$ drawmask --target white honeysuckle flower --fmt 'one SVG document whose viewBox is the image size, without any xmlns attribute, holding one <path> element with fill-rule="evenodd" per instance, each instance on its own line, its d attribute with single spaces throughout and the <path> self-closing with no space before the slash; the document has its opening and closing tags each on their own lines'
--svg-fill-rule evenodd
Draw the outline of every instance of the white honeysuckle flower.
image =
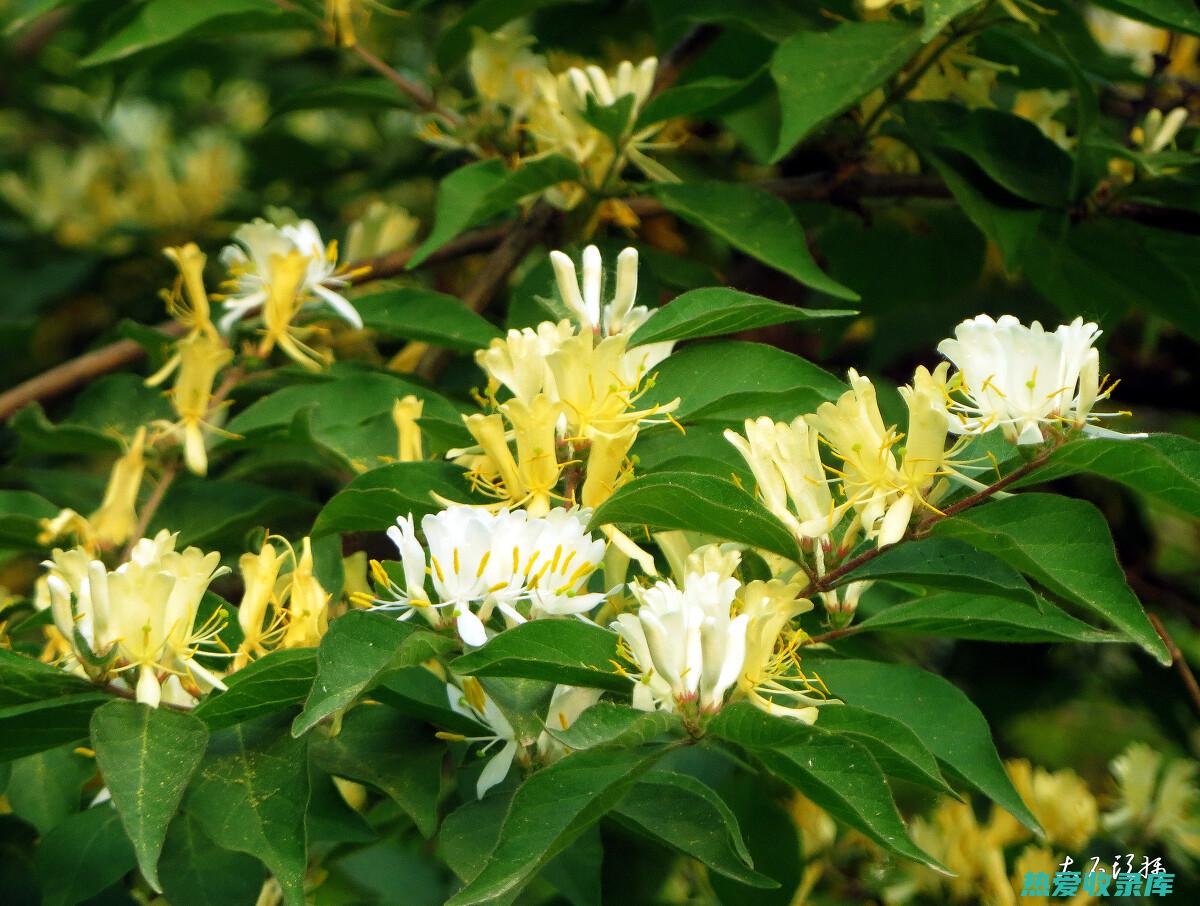
<svg viewBox="0 0 1200 906">
<path fill-rule="evenodd" d="M 1071 427 L 1106 436 L 1122 436 L 1089 426 L 1089 419 L 1101 416 L 1090 411 L 1095 403 L 1108 397 L 1113 386 L 1101 384 L 1098 352 L 1093 345 L 1101 333 L 1097 325 L 1079 318 L 1048 333 L 1036 320 L 1028 327 L 1009 314 L 994 320 L 986 314 L 964 321 L 955 328 L 955 337 L 943 340 L 937 349 L 955 365 L 963 401 L 953 400 L 949 406 L 951 431 L 976 435 L 999 427 L 1010 441 L 1024 445 L 1044 442 L 1043 428 Z"/>
<path fill-rule="evenodd" d="M 396 595 L 393 599 L 375 602 L 384 609 L 403 608 L 402 621 L 418 611 L 437 628 L 453 619 L 460 638 L 468 645 L 479 647 L 489 638 L 484 623 L 497 609 L 510 625 L 540 618 L 584 614 L 605 599 L 604 593 L 586 591 L 587 581 L 604 560 L 605 542 L 587 532 L 590 510 L 557 508 L 538 518 L 523 510 L 490 510 L 466 506 L 454 506 L 424 517 L 421 524 L 429 550 L 427 569 L 426 551 L 418 541 L 412 516 L 402 517 L 387 532 L 400 553 L 405 587 L 400 588 L 379 569 L 374 570 L 378 583 Z M 432 597 L 424 588 L 427 572 L 433 587 Z"/>
<path fill-rule="evenodd" d="M 132 684 L 138 701 L 157 707 L 163 697 L 164 684 L 174 676 L 193 700 L 203 690 L 225 687 L 218 677 L 195 660 L 205 645 L 214 642 L 221 627 L 216 617 L 197 627 L 198 608 L 210 582 L 227 570 L 219 566 L 220 554 L 206 553 L 192 546 L 181 552 L 174 550 L 175 536 L 165 531 L 154 539 L 141 539 L 134 548 L 134 558 L 111 571 L 99 560 L 88 560 L 81 573 L 81 551 L 54 551 L 48 566 L 47 582 L 56 629 L 75 646 L 77 629 L 89 651 L 76 651 L 86 668 L 94 662 L 111 658 L 110 664 L 100 670 L 99 679 L 136 670 L 137 678 Z"/>
<path fill-rule="evenodd" d="M 1144 152 L 1153 154 L 1164 150 L 1173 142 L 1188 118 L 1188 111 L 1186 107 L 1176 107 L 1164 116 L 1163 112 L 1156 108 L 1147 112 L 1140 127 L 1134 130 L 1133 136 L 1135 141 Z"/>
<path fill-rule="evenodd" d="M 640 605 L 636 614 L 620 614 L 613 624 L 638 669 L 632 703 L 639 709 L 675 711 L 695 704 L 704 713 L 720 709 L 726 693 L 738 680 L 745 658 L 748 615 L 731 616 L 731 606 L 740 584 L 733 578 L 723 579 L 716 573 L 688 574 L 681 588 L 664 579 L 645 589 L 633 583 L 628 587 Z"/>
<path fill-rule="evenodd" d="M 357 311 L 347 299 L 335 290 L 350 285 L 346 278 L 337 274 L 337 243 L 325 244 L 314 224 L 308 220 L 280 227 L 260 218 L 238 228 L 233 234 L 234 244 L 223 247 L 219 260 L 228 269 L 233 290 L 225 301 L 226 310 L 219 322 L 220 331 L 228 333 L 235 323 L 267 302 L 277 263 L 293 253 L 303 255 L 306 260 L 303 276 L 296 290 L 296 298 L 302 301 L 311 294 L 328 303 L 338 316 L 356 328 L 362 328 L 363 323 Z"/>
<path fill-rule="evenodd" d="M 474 678 L 469 677 L 461 681 L 463 688 L 447 683 L 447 694 L 450 707 L 457 713 L 479 723 L 491 731 L 491 735 L 472 737 L 463 737 L 456 734 L 440 734 L 444 737 L 463 741 L 487 743 L 480 752 L 481 756 L 499 744 L 501 749 L 490 759 L 478 778 L 476 789 L 478 798 L 482 799 L 490 789 L 505 779 L 519 748 L 512 725 Z"/>
</svg>

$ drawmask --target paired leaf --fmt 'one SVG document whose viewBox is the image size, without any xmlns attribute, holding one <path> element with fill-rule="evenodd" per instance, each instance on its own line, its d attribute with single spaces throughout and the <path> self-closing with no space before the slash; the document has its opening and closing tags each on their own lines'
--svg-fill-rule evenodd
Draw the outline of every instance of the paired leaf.
<svg viewBox="0 0 1200 906">
<path fill-rule="evenodd" d="M 0 490 L 0 544 L 7 548 L 33 550 L 40 550 L 44 547 L 37 542 L 41 531 L 41 521 L 56 516 L 60 509 L 48 500 L 34 493 L 28 491 Z"/>
<path fill-rule="evenodd" d="M 262 864 L 256 859 L 242 852 L 233 852 L 214 843 L 194 817 L 184 811 L 170 826 L 159 863 L 159 875 L 167 902 L 186 903 L 190 906 L 254 906 L 261 891 L 265 874 Z"/>
<path fill-rule="evenodd" d="M 691 183 L 661 183 L 654 186 L 654 193 L 667 209 L 690 223 L 723 239 L 735 248 L 815 289 L 841 299 L 857 300 L 857 294 L 828 276 L 817 266 L 807 246 L 803 228 L 788 205 L 764 190 L 747 184 L 719 182 L 695 182 Z"/>
<path fill-rule="evenodd" d="M 571 618 L 532 620 L 497 634 L 482 647 L 457 658 L 451 666 L 455 674 L 497 677 L 522 677 L 564 684 L 624 691 L 629 689 L 629 680 L 614 671 L 614 664 L 618 661 L 617 636 L 613 631 Z"/>
<path fill-rule="evenodd" d="M 491 340 L 500 336 L 500 331 L 488 321 L 470 309 L 455 297 L 416 287 L 405 287 L 354 299 L 354 304 L 366 326 L 385 336 L 424 341 L 451 349 L 468 352 L 487 346 Z"/>
<path fill-rule="evenodd" d="M 11 771 L 4 794 L 14 814 L 34 827 L 42 836 L 80 808 L 82 786 L 95 775 L 95 763 L 67 746 L 27 756 L 11 763 Z"/>
<path fill-rule="evenodd" d="M 648 712 L 611 702 L 601 701 L 586 710 L 566 729 L 547 724 L 546 730 L 555 739 L 569 748 L 579 750 L 605 746 L 624 748 L 636 747 L 666 738 L 680 738 L 682 734 L 682 722 L 677 715 L 660 711 Z"/>
<path fill-rule="evenodd" d="M 97 762 L 127 835 L 134 847 L 142 874 L 157 892 L 162 890 L 157 871 L 157 864 L 170 823 L 178 808 L 188 783 L 203 757 L 208 740 L 208 731 L 203 722 L 193 715 L 126 701 L 112 701 L 95 711 L 91 720 L 91 736 Z"/>
<path fill-rule="evenodd" d="M 806 662 L 816 668 L 823 681 L 835 697 L 847 703 L 891 718 L 905 724 L 938 759 L 1028 827 L 1037 831 L 1039 824 L 1012 785 L 997 753 L 985 718 L 963 693 L 945 679 L 912 666 L 857 660 L 829 660 L 810 654 Z"/>
<path fill-rule="evenodd" d="M 288 906 L 304 906 L 303 886 L 307 866 L 305 814 L 309 797 L 309 775 L 306 740 L 291 738 L 286 718 L 282 715 L 236 726 L 214 733 L 203 761 L 187 795 L 184 809 L 197 819 L 206 834 L 227 849 L 248 853 L 261 860 L 278 880 Z"/>
<path fill-rule="evenodd" d="M 779 139 L 771 161 L 776 162 L 784 157 L 802 140 L 831 119 L 848 109 L 895 74 L 921 47 L 921 32 L 912 26 L 893 21 L 883 22 L 845 22 L 828 31 L 799 31 L 778 47 L 771 64 L 771 72 L 779 90 L 782 119 Z"/>
<path fill-rule="evenodd" d="M 11 705 L 0 709 L 0 763 L 71 743 L 81 743 L 88 738 L 89 724 L 92 713 L 99 706 L 111 700 L 111 695 L 98 691 L 71 694 L 36 702 Z"/>
<path fill-rule="evenodd" d="M 955 795 L 944 779 L 934 756 L 909 727 L 896 719 L 852 705 L 841 704 L 824 707 L 820 710 L 819 725 L 821 730 L 852 737 L 868 749 L 885 774 L 927 787 L 944 794 Z"/>
<path fill-rule="evenodd" d="M 961 539 L 1008 562 L 1057 595 L 1104 617 L 1165 666 L 1171 663 L 1170 655 L 1127 583 L 1118 561 L 1106 521 L 1093 504 L 1057 495 L 1025 493 L 1004 500 L 992 501 L 936 524 L 933 530 L 936 535 Z"/>
<path fill-rule="evenodd" d="M 380 680 L 386 672 L 398 668 L 417 665 L 450 649 L 454 644 L 448 638 L 399 622 L 386 614 L 354 611 L 332 622 L 319 647 L 317 674 L 303 709 L 293 723 L 292 732 L 298 738 L 323 719 L 345 709 Z"/>
<path fill-rule="evenodd" d="M 786 305 L 758 296 L 725 287 L 708 287 L 685 292 L 667 305 L 655 310 L 633 335 L 629 345 L 634 346 L 657 342 L 712 337 L 779 324 L 848 317 L 858 313 L 850 310 L 815 310 Z"/>
<path fill-rule="evenodd" d="M 696 472 L 647 474 L 621 487 L 594 512 L 591 522 L 592 526 L 618 523 L 663 530 L 679 529 L 693 531 L 727 540 L 741 542 L 794 560 L 798 555 L 797 543 L 785 526 L 752 496 L 731 482 L 713 475 Z"/>
<path fill-rule="evenodd" d="M 220 729 L 281 710 L 302 702 L 309 694 L 317 669 L 317 653 L 315 649 L 285 649 L 271 652 L 234 673 L 226 681 L 226 691 L 208 695 L 193 712 L 211 729 Z"/>
</svg>

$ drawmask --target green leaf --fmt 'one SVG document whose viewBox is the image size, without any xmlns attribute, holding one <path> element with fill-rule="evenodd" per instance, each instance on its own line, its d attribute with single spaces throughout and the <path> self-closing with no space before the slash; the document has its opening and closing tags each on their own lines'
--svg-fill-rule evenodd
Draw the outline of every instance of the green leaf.
<svg viewBox="0 0 1200 906">
<path fill-rule="evenodd" d="M 146 49 L 173 41 L 202 26 L 224 17 L 242 16 L 246 14 L 273 18 L 282 16 L 283 10 L 277 5 L 266 0 L 207 0 L 203 3 L 195 3 L 190 0 L 149 0 L 126 25 L 80 61 L 80 66 L 89 66 L 116 61 Z"/>
<path fill-rule="evenodd" d="M 298 737 L 327 717 L 344 710 L 362 694 L 378 683 L 387 671 L 417 665 L 450 649 L 455 644 L 450 639 L 396 620 L 387 614 L 355 610 L 332 622 L 318 649 L 318 671 L 304 707 L 293 723 L 293 734 Z"/>
<path fill-rule="evenodd" d="M 680 738 L 683 734 L 682 722 L 677 715 L 667 712 L 648 712 L 612 702 L 602 701 L 585 710 L 567 729 L 548 725 L 546 729 L 554 739 L 571 749 L 581 750 L 604 746 L 624 748 L 635 747 L 666 738 Z"/>
<path fill-rule="evenodd" d="M 534 774 L 517 789 L 501 829 L 499 840 L 481 872 L 460 891 L 447 901 L 447 906 L 475 906 L 517 892 L 548 862 L 615 805 L 646 770 L 666 752 L 662 746 L 649 749 L 596 749 L 573 754 Z"/>
<path fill-rule="evenodd" d="M 741 771 L 732 773 L 720 785 L 719 792 L 738 820 L 744 839 L 757 871 L 778 881 L 781 887 L 769 890 L 739 884 L 719 875 L 711 875 L 709 880 L 723 906 L 790 906 L 804 877 L 804 865 L 802 841 L 794 819 L 786 809 L 777 784 L 764 784 L 762 778 L 755 773 Z"/>
<path fill-rule="evenodd" d="M 303 884 L 307 866 L 305 816 L 309 795 L 307 740 L 291 738 L 284 714 L 240 725 L 213 734 L 203 762 L 187 794 L 185 809 L 198 820 L 205 833 L 227 849 L 251 854 L 263 862 L 279 882 L 288 906 L 304 906 Z"/>
<path fill-rule="evenodd" d="M 394 525 L 397 518 L 411 514 L 418 522 L 424 515 L 440 511 L 444 507 L 431 496 L 435 493 L 446 498 L 462 500 L 467 496 L 462 469 L 446 462 L 409 462 L 385 465 L 358 476 L 330 499 L 316 519 L 310 535 L 315 538 L 335 533 L 366 531 L 382 531 Z"/>
<path fill-rule="evenodd" d="M 317 669 L 317 651 L 313 649 L 274 650 L 226 678 L 226 690 L 206 696 L 193 713 L 211 729 L 220 729 L 290 707 L 303 701 L 309 694 Z"/>
<path fill-rule="evenodd" d="M 731 482 L 709 474 L 680 472 L 645 475 L 621 487 L 594 512 L 591 526 L 619 523 L 661 530 L 679 529 L 693 531 L 727 540 L 741 542 L 794 560 L 798 555 L 797 543 L 785 526 L 754 498 Z"/>
<path fill-rule="evenodd" d="M 926 44 L 939 34 L 942 29 L 959 16 L 980 5 L 984 0 L 926 0 L 923 9 L 924 21 L 921 33 L 921 41 Z"/>
<path fill-rule="evenodd" d="M 743 77 L 732 77 L 725 75 L 714 75 L 696 79 L 683 84 L 673 86 L 650 98 L 639 114 L 637 128 L 677 117 L 691 117 L 706 113 L 731 102 L 730 106 L 739 103 L 738 95 L 756 83 L 765 73 L 765 67 Z"/>
<path fill-rule="evenodd" d="M 306 815 L 306 832 L 310 849 L 316 846 L 347 843 L 371 843 L 377 841 L 379 837 L 363 815 L 350 806 L 340 791 L 333 777 L 319 769 L 314 758 L 315 741 L 310 741 L 310 798 Z"/>
<path fill-rule="evenodd" d="M 531 620 L 497 634 L 482 647 L 457 658 L 452 665 L 453 673 L 460 675 L 519 677 L 549 681 L 562 684 L 627 691 L 630 681 L 613 670 L 618 657 L 616 633 L 572 618 Z"/>
<path fill-rule="evenodd" d="M 484 690 L 512 726 L 516 740 L 523 745 L 530 745 L 536 742 L 546 725 L 545 721 L 556 686 L 553 682 L 516 677 L 485 677 L 479 680 Z M 447 694 L 452 694 L 448 687 Z"/>
<path fill-rule="evenodd" d="M 170 826 L 159 864 L 159 874 L 166 900 L 171 903 L 192 906 L 255 906 L 263 885 L 264 873 L 261 862 L 244 853 L 232 852 L 216 845 L 204 831 L 199 821 L 184 811 Z"/>
<path fill-rule="evenodd" d="M 91 736 L 97 762 L 127 835 L 133 844 L 141 873 L 156 891 L 162 891 L 157 872 L 157 864 L 170 823 L 178 808 L 188 783 L 203 757 L 208 740 L 208 731 L 203 722 L 193 715 L 127 701 L 112 701 L 93 712 L 91 723 Z"/>
<path fill-rule="evenodd" d="M 111 700 L 111 696 L 98 690 L 66 695 L 44 701 L 11 705 L 0 709 L 0 763 L 71 743 L 81 743 L 87 739 L 91 714 L 100 705 Z"/>
<path fill-rule="evenodd" d="M 822 125 L 848 109 L 895 74 L 922 47 L 919 29 L 894 21 L 884 22 L 844 22 L 828 32 L 799 31 L 778 47 L 771 64 L 771 73 L 778 86 L 783 116 L 779 139 L 771 163 L 783 158 L 801 141 Z"/>
<path fill-rule="evenodd" d="M 723 335 L 778 324 L 848 317 L 858 313 L 850 310 L 816 310 L 781 304 L 768 299 L 725 287 L 707 287 L 684 293 L 667 305 L 655 310 L 637 330 L 630 341 L 631 346 L 670 340 L 674 341 Z"/>
<path fill-rule="evenodd" d="M 388 795 L 410 816 L 423 836 L 430 838 L 437 826 L 437 806 L 441 789 L 442 765 L 445 749 L 428 726 L 404 717 L 384 705 L 367 703 L 347 713 L 338 735 L 314 737 L 311 751 L 317 765 L 329 773 L 375 787 Z"/>
<path fill-rule="evenodd" d="M 163 528 L 179 532 L 177 546 L 181 549 L 187 546 L 220 547 L 226 542 L 236 539 L 239 544 L 246 531 L 257 526 L 276 526 L 310 518 L 316 506 L 306 497 L 250 482 L 187 476 L 177 480 L 170 488 L 150 523 L 146 535 L 151 537 Z"/>
<path fill-rule="evenodd" d="M 416 250 L 406 266 L 410 270 L 417 267 L 434 252 L 463 231 L 486 221 L 516 206 L 521 200 L 562 182 L 578 180 L 581 175 L 578 164 L 564 156 L 555 154 L 529 160 L 515 171 L 509 171 L 499 159 L 484 160 L 461 167 L 439 182 L 433 231 Z"/>
<path fill-rule="evenodd" d="M 986 720 L 972 702 L 956 687 L 941 677 L 912 666 L 857 660 L 827 660 L 810 654 L 809 659 L 833 695 L 845 702 L 894 719 L 906 725 L 938 759 L 1032 830 L 1039 831 L 1038 822 L 1013 787 L 995 749 Z"/>
<path fill-rule="evenodd" d="M 64 696 L 96 692 L 96 687 L 86 680 L 60 669 L 7 649 L 0 649 L 0 708 L 24 704 L 48 704 L 46 700 Z"/>
<path fill-rule="evenodd" d="M 1127 17 L 1171 30 L 1188 32 L 1200 36 L 1200 12 L 1190 0 L 1097 0 L 1097 4 Z"/>
<path fill-rule="evenodd" d="M 45 547 L 38 544 L 41 520 L 54 517 L 59 512 L 59 508 L 49 501 L 39 495 L 26 491 L 2 490 L 0 494 L 0 545 L 6 548 L 41 550 Z"/>
<path fill-rule="evenodd" d="M 955 795 L 944 779 L 934 756 L 911 729 L 896 719 L 851 705 L 839 704 L 821 708 L 818 720 L 820 730 L 850 736 L 867 748 L 885 774 L 927 787 L 947 795 Z"/>
<path fill-rule="evenodd" d="M 897 810 L 884 775 L 867 747 L 845 735 L 837 735 L 791 720 L 773 717 L 748 704 L 739 704 L 724 708 L 708 725 L 709 733 L 745 748 L 762 762 L 771 773 L 792 785 L 835 818 L 858 830 L 882 846 L 905 857 L 925 864 L 938 871 L 947 871 L 940 863 L 913 843 Z"/>
<path fill-rule="evenodd" d="M 727 241 L 731 246 L 810 287 L 841 299 L 858 300 L 857 294 L 825 274 L 817 265 L 808 249 L 803 228 L 787 205 L 765 190 L 746 184 L 709 181 L 701 182 L 656 184 L 652 190 L 666 208 L 690 223 Z"/>
<path fill-rule="evenodd" d="M 918 584 L 934 589 L 968 592 L 1001 597 L 1028 604 L 1034 603 L 1036 598 L 1028 583 L 1018 571 L 1000 559 L 963 542 L 948 538 L 927 538 L 893 545 L 848 575 L 843 582 L 883 579 Z"/>
<path fill-rule="evenodd" d="M 1114 439 L 1104 438 L 1084 438 L 1065 444 L 1054 451 L 1048 462 L 1026 478 L 1017 482 L 1016 487 L 1038 484 L 1081 473 L 1098 475 L 1126 486 L 1155 502 L 1181 511 L 1200 519 L 1200 442 L 1173 434 L 1155 434 L 1145 438 Z"/>
<path fill-rule="evenodd" d="M 1076 619 L 1049 602 L 1039 598 L 1036 608 L 1014 602 L 1007 598 L 967 593 L 944 592 L 895 604 L 857 623 L 859 631 L 888 631 L 997 642 L 1060 642 L 1071 641 L 1095 643 L 1119 641 L 1119 636 L 1098 630 Z"/>
<path fill-rule="evenodd" d="M 678 397 L 680 404 L 674 415 L 680 421 L 691 423 L 701 419 L 714 419 L 727 423 L 766 414 L 764 403 L 775 399 L 784 405 L 783 411 L 799 414 L 814 411 L 821 402 L 837 399 L 847 388 L 832 375 L 802 358 L 772 346 L 740 341 L 719 341 L 690 346 L 672 355 L 658 365 L 653 385 L 639 400 L 639 405 L 666 404 Z M 785 418 L 780 411 L 770 411 L 772 417 Z"/>
<path fill-rule="evenodd" d="M 69 817 L 46 834 L 35 852 L 34 861 L 42 881 L 42 906 L 74 906 L 98 894 L 137 866 L 134 850 L 124 833 L 115 810 L 106 803 L 85 810 Z"/>
<path fill-rule="evenodd" d="M 96 773 L 93 760 L 75 752 L 71 745 L 27 756 L 11 763 L 11 772 L 5 794 L 13 813 L 36 828 L 43 836 L 70 815 L 80 810 L 82 786 Z"/>
<path fill-rule="evenodd" d="M 959 538 L 1008 562 L 1057 595 L 1100 615 L 1166 666 L 1172 658 L 1128 585 L 1117 559 L 1108 526 L 1100 512 L 1090 503 L 1057 495 L 1024 493 L 1007 499 L 989 502 L 936 524 L 933 531 L 940 536 Z"/>
<path fill-rule="evenodd" d="M 780 886 L 778 882 L 755 871 L 735 816 L 717 794 L 703 783 L 687 775 L 664 771 L 651 771 L 640 779 L 613 813 L 617 819 L 669 847 L 704 864 L 716 873 L 753 887 L 772 888 Z"/>
<path fill-rule="evenodd" d="M 321 109 L 354 110 L 377 110 L 408 106 L 412 103 L 390 80 L 381 77 L 340 80 L 333 84 L 325 84 L 288 94 L 273 105 L 271 112 L 272 118 L 295 111 Z M 355 299 L 354 305 L 358 306 L 359 300 Z"/>
<path fill-rule="evenodd" d="M 366 326 L 385 336 L 419 340 L 452 349 L 469 352 L 488 346 L 491 340 L 501 336 L 501 332 L 488 321 L 467 307 L 457 298 L 422 288 L 405 287 L 354 299 L 354 303 Z"/>
<path fill-rule="evenodd" d="M 1073 166 L 1071 157 L 1048 138 L 1030 120 L 1002 111 L 984 108 L 970 109 L 946 101 L 908 102 L 901 109 L 908 129 L 920 147 L 954 152 L 965 155 L 999 186 L 1025 200 L 1049 206 L 1064 206 L 1069 200 Z"/>
</svg>

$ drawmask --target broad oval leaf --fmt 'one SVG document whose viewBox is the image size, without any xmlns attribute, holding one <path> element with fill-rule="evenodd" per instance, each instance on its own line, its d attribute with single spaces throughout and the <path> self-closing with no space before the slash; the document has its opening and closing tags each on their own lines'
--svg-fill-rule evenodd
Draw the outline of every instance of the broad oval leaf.
<svg viewBox="0 0 1200 906">
<path fill-rule="evenodd" d="M 159 863 L 159 874 L 165 897 L 170 903 L 186 903 L 190 906 L 254 906 L 261 891 L 265 873 L 261 862 L 246 853 L 231 851 L 215 844 L 193 816 L 184 811 L 170 827 Z"/>
<path fill-rule="evenodd" d="M 430 837 L 437 826 L 437 807 L 441 790 L 442 765 L 445 748 L 427 725 L 406 718 L 384 705 L 366 704 L 348 713 L 337 735 L 316 736 L 311 743 L 313 760 L 321 769 L 337 776 L 374 786 L 392 798 L 412 819 L 423 836 Z"/>
<path fill-rule="evenodd" d="M 823 402 L 836 399 L 847 387 L 830 373 L 800 357 L 772 346 L 742 341 L 717 341 L 687 347 L 669 357 L 657 366 L 653 384 L 639 401 L 640 405 L 666 404 L 677 397 L 681 402 L 674 416 L 685 424 L 708 418 L 728 424 L 764 414 L 781 419 L 813 411 Z M 784 412 L 768 411 L 772 399 L 781 402 L 786 408 Z"/>
<path fill-rule="evenodd" d="M 853 310 L 809 309 L 786 305 L 755 295 L 724 287 L 706 287 L 684 293 L 668 304 L 655 310 L 633 335 L 629 345 L 634 346 L 650 343 L 719 336 L 771 325 L 848 317 L 858 313 Z"/>
<path fill-rule="evenodd" d="M 382 678 L 388 670 L 417 665 L 450 649 L 454 644 L 450 639 L 396 620 L 388 614 L 354 611 L 332 622 L 319 647 L 317 674 L 302 711 L 294 720 L 292 733 L 301 736 L 323 719 L 345 709 Z"/>
<path fill-rule="evenodd" d="M 741 542 L 794 560 L 798 555 L 797 544 L 787 528 L 749 494 L 731 482 L 713 475 L 692 472 L 647 474 L 621 487 L 594 512 L 591 526 L 617 523 L 666 530 L 677 529 L 693 531 L 731 541 Z"/>
<path fill-rule="evenodd" d="M 848 109 L 895 74 L 921 47 L 921 35 L 917 28 L 894 21 L 878 22 L 845 22 L 828 31 L 798 31 L 778 47 L 771 64 L 771 73 L 779 88 L 782 122 L 773 162 L 782 159 L 802 140 L 829 120 Z"/>
<path fill-rule="evenodd" d="M 397 518 L 411 514 L 418 520 L 424 515 L 436 512 L 444 507 L 433 498 L 434 493 L 449 499 L 461 499 L 467 495 L 462 469 L 445 462 L 408 462 L 384 465 L 356 477 L 331 498 L 318 515 L 311 532 L 312 537 L 317 538 L 336 533 L 385 530 L 396 523 Z"/>
<path fill-rule="evenodd" d="M 226 679 L 226 690 L 208 695 L 193 712 L 211 729 L 219 729 L 269 714 L 302 702 L 309 694 L 317 668 L 317 653 L 315 649 L 282 649 L 271 652 L 234 673 Z"/>
<path fill-rule="evenodd" d="M 908 633 L 997 642 L 1028 643 L 1069 641 L 1095 643 L 1121 641 L 1116 634 L 1102 631 L 1076 619 L 1044 599 L 1039 599 L 1037 607 L 1018 604 L 1007 598 L 966 593 L 944 592 L 895 604 L 855 624 L 859 631 L 879 631 Z"/>
<path fill-rule="evenodd" d="M 873 580 L 883 579 L 919 584 L 931 588 L 952 591 L 970 592 L 1007 598 L 1027 604 L 1035 603 L 1036 597 L 1024 577 L 1005 562 L 966 543 L 955 539 L 935 537 L 906 542 L 889 547 L 848 575 L 844 581 Z"/>
<path fill-rule="evenodd" d="M 122 828 L 115 809 L 109 804 L 100 804 L 71 816 L 47 833 L 39 844 L 34 859 L 38 874 L 42 881 L 42 906 L 74 906 L 96 896 L 135 867 L 137 863 L 134 851 Z"/>
<path fill-rule="evenodd" d="M 761 888 L 776 888 L 779 883 L 755 870 L 736 818 L 729 808 L 711 788 L 691 776 L 667 771 L 651 771 L 641 778 L 613 812 L 617 819 L 669 847 L 701 862 L 717 873 L 746 885 Z"/>
<path fill-rule="evenodd" d="M 278 880 L 288 906 L 304 906 L 304 879 L 307 867 L 305 815 L 309 797 L 309 772 L 306 740 L 290 737 L 286 716 L 280 714 L 213 733 L 207 752 L 186 796 L 185 809 L 198 820 L 207 835 L 227 849 L 250 854 L 261 860 Z"/>
<path fill-rule="evenodd" d="M 738 704 L 724 708 L 709 724 L 708 732 L 744 747 L 763 763 L 771 773 L 795 787 L 833 816 L 861 832 L 885 848 L 942 872 L 947 871 L 938 861 L 915 845 L 909 837 L 882 771 L 866 747 L 847 736 L 832 734 L 792 720 L 773 717 L 748 704 Z"/>
<path fill-rule="evenodd" d="M 546 730 L 555 739 L 569 748 L 578 750 L 594 748 L 599 746 L 634 747 L 665 738 L 680 738 L 684 730 L 681 719 L 673 713 L 661 711 L 644 711 L 612 702 L 601 701 L 586 710 L 566 729 L 547 724 Z"/>
<path fill-rule="evenodd" d="M 1054 594 L 1102 616 L 1164 665 L 1171 664 L 1171 656 L 1127 583 L 1116 556 L 1108 525 L 1098 510 L 1090 503 L 1057 495 L 1023 493 L 1007 499 L 992 501 L 935 524 L 934 533 L 963 540 L 978 548 L 990 552 L 1031 577 Z"/>
<path fill-rule="evenodd" d="M 112 700 L 112 695 L 98 691 L 75 693 L 40 701 L 11 705 L 0 709 L 0 763 L 71 743 L 81 743 L 88 738 L 91 715 L 101 705 Z"/>
<path fill-rule="evenodd" d="M 1014 788 L 997 754 L 986 719 L 963 692 L 943 678 L 913 666 L 858 660 L 837 660 L 820 658 L 810 652 L 806 662 L 815 667 L 832 694 L 843 701 L 897 720 L 909 727 L 923 744 L 943 763 L 1035 832 L 1040 830 L 1039 824 Z"/>
<path fill-rule="evenodd" d="M 452 665 L 453 673 L 460 675 L 530 678 L 564 684 L 625 691 L 629 689 L 630 681 L 615 671 L 618 655 L 616 633 L 592 624 L 572 618 L 531 620 L 497 634 L 482 647 L 457 658 Z"/>
<path fill-rule="evenodd" d="M 157 865 L 171 820 L 177 811 L 188 783 L 203 757 L 208 740 L 208 730 L 202 721 L 193 715 L 127 701 L 113 701 L 94 711 L 91 720 L 91 737 L 98 765 L 126 832 L 134 847 L 141 873 L 157 892 L 162 890 L 157 871 Z"/>
<path fill-rule="evenodd" d="M 354 304 L 366 326 L 385 336 L 419 340 L 448 348 L 467 352 L 486 347 L 491 340 L 500 336 L 500 331 L 487 320 L 470 309 L 455 297 L 416 287 L 405 287 L 354 299 Z"/>
<path fill-rule="evenodd" d="M 719 182 L 696 182 L 692 183 L 659 183 L 654 186 L 654 194 L 668 210 L 696 226 L 722 238 L 734 247 L 812 288 L 841 299 L 858 300 L 858 295 L 823 272 L 817 265 L 808 248 L 803 228 L 788 205 L 765 190 L 748 184 Z"/>
<path fill-rule="evenodd" d="M 447 906 L 474 906 L 487 903 L 516 893 L 548 862 L 619 802 L 640 776 L 665 753 L 666 747 L 628 749 L 601 748 L 573 754 L 534 774 L 517 789 L 503 823 L 498 841 L 481 872 L 447 902 Z"/>
<path fill-rule="evenodd" d="M 941 773 L 934 756 L 911 729 L 896 719 L 851 705 L 839 704 L 822 708 L 818 717 L 820 729 L 853 737 L 869 750 L 885 774 L 919 784 L 942 793 L 954 795 Z"/>
</svg>

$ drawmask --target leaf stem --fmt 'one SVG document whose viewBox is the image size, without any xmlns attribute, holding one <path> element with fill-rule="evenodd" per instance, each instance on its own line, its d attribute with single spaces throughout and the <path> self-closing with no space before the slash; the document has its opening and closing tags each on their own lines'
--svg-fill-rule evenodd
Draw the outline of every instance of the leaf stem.
<svg viewBox="0 0 1200 906">
<path fill-rule="evenodd" d="M 1156 614 L 1147 612 L 1148 617 L 1160 637 L 1166 646 L 1172 658 L 1172 662 L 1180 676 L 1196 711 L 1200 714 L 1200 686 L 1186 659 L 1176 643 Z"/>
</svg>

